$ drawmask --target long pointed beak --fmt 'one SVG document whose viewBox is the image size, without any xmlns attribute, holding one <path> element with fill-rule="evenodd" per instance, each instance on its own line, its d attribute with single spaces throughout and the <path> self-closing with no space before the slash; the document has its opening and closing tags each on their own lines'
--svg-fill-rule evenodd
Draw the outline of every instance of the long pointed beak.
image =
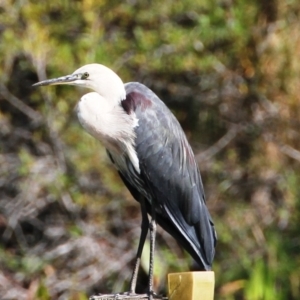
<svg viewBox="0 0 300 300">
<path fill-rule="evenodd" d="M 36 87 L 40 86 L 55 85 L 59 85 L 66 84 L 74 82 L 79 79 L 77 74 L 73 74 L 69 75 L 57 78 L 41 81 L 32 85 L 32 86 Z"/>
</svg>

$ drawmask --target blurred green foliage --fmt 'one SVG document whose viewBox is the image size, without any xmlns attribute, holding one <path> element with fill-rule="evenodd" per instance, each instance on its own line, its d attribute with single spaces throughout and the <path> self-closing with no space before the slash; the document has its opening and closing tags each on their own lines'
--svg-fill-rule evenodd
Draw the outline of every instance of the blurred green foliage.
<svg viewBox="0 0 300 300">
<path fill-rule="evenodd" d="M 124 81 L 140 81 L 155 91 L 172 110 L 181 123 L 192 145 L 202 173 L 209 208 L 214 219 L 219 239 L 214 267 L 216 275 L 216 299 L 280 300 L 300 298 L 300 175 L 299 101 L 300 71 L 300 4 L 298 0 L 280 1 L 273 0 L 251 1 L 242 0 L 128 1 L 85 0 L 79 1 L 15 1 L 5 0 L 0 2 L 0 228 L 1 237 L 0 258 L 1 270 L 0 299 L 87 299 L 87 295 L 127 288 L 139 233 L 139 207 L 126 190 L 107 159 L 104 148 L 81 129 L 74 115 L 74 108 L 83 91 L 68 87 L 32 89 L 31 85 L 39 80 L 68 74 L 84 64 L 98 62 L 114 69 Z M 156 257 L 155 282 L 156 290 L 165 292 L 166 273 L 186 270 L 193 262 L 165 232 L 159 231 Z M 145 252 L 138 289 L 143 290 L 147 283 L 147 256 Z"/>
</svg>

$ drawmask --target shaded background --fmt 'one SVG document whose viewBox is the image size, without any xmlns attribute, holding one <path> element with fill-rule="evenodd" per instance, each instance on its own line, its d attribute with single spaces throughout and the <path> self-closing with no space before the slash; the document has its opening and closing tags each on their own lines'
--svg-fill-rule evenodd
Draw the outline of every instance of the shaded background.
<svg viewBox="0 0 300 300">
<path fill-rule="evenodd" d="M 128 286 L 140 231 L 140 218 L 139 207 L 124 187 L 108 160 L 102 146 L 82 130 L 74 114 L 74 107 L 84 90 L 66 87 L 32 89 L 31 85 L 38 81 L 71 73 L 80 66 L 93 62 L 102 63 L 116 71 L 124 81 L 140 81 L 155 91 L 172 110 L 181 123 L 194 150 L 202 174 L 210 211 L 215 222 L 219 240 L 213 269 L 216 275 L 216 299 L 300 299 L 300 193 L 300 151 L 299 127 L 300 97 L 300 2 L 296 0 L 283 1 L 269 0 L 250 1 L 246 0 L 124 1 L 91 0 L 77 1 L 17 1 L 1 0 L 0 5 L 0 251 L 0 299 L 85 299 L 93 293 L 125 290 Z M 166 273 L 187 270 L 193 262 L 167 233 L 159 230 L 155 269 L 155 289 L 165 293 Z M 149 244 L 147 242 L 137 290 L 143 291 L 147 283 L 147 265 Z"/>
</svg>

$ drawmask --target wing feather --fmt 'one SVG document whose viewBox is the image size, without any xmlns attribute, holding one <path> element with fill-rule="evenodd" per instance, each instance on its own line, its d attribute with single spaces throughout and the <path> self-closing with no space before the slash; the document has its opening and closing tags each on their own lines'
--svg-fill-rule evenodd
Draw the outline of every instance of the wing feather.
<svg viewBox="0 0 300 300">
<path fill-rule="evenodd" d="M 147 210 L 151 215 L 151 205 L 155 206 L 158 223 L 176 239 L 193 257 L 205 270 L 210 269 L 215 252 L 216 236 L 213 223 L 205 203 L 203 186 L 200 175 L 192 150 L 178 121 L 165 105 L 150 89 L 139 83 L 129 83 L 125 85 L 127 97 L 122 104 L 128 114 L 134 113 L 139 124 L 135 129 L 136 138 L 135 147 L 139 162 L 141 172 L 139 176 L 143 184 L 135 185 L 130 178 L 138 175 L 122 172 L 122 177 L 126 185 L 130 184 L 135 198 L 138 192 L 146 196 L 149 201 Z M 135 172 L 135 168 L 128 168 L 129 172 Z M 132 163 L 128 159 L 128 164 Z"/>
</svg>

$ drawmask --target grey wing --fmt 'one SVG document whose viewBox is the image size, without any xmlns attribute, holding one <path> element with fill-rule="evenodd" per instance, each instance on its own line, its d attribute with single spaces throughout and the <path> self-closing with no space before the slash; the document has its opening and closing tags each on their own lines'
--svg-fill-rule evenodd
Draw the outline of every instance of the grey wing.
<svg viewBox="0 0 300 300">
<path fill-rule="evenodd" d="M 126 84 L 128 99 L 136 105 L 130 104 L 139 122 L 139 126 L 135 128 L 136 138 L 136 151 L 138 156 L 141 172 L 141 176 L 145 185 L 145 189 L 152 196 L 149 205 L 155 207 L 158 223 L 181 243 L 184 247 L 204 269 L 210 269 L 214 255 L 216 239 L 213 223 L 205 203 L 204 191 L 199 171 L 195 161 L 193 153 L 177 120 L 165 105 L 153 92 L 143 85 L 135 83 Z M 138 102 L 144 100 L 144 106 Z"/>
</svg>

